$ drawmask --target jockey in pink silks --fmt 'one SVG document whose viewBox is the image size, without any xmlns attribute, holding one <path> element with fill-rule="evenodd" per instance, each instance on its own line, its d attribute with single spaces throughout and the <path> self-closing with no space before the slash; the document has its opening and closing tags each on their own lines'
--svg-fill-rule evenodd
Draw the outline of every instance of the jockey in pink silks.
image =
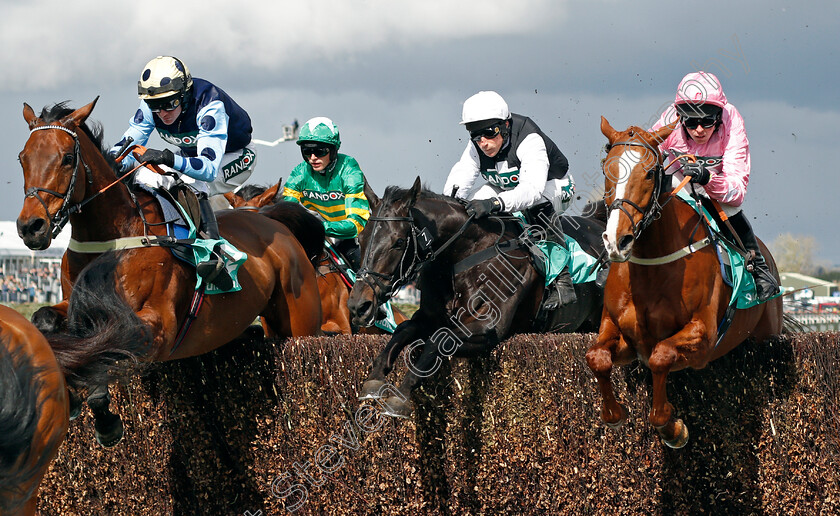
<svg viewBox="0 0 840 516">
<path fill-rule="evenodd" d="M 746 250 L 754 252 L 752 273 L 755 280 L 759 301 L 765 301 L 779 292 L 779 286 L 761 253 L 752 228 L 741 207 L 744 201 L 750 173 L 750 160 L 749 145 L 743 119 L 735 106 L 728 102 L 718 78 L 713 74 L 703 71 L 687 74 L 679 84 L 674 103 L 660 117 L 651 130 L 679 121 L 675 129 L 660 145 L 660 149 L 672 159 L 680 154 L 694 154 L 697 159 L 696 163 L 687 163 L 674 174 L 677 181 L 685 177 L 691 177 L 690 181 L 696 185 L 696 190 L 706 197 L 717 201 Z M 718 220 L 721 229 L 728 234 L 727 227 Z M 709 209 L 715 218 L 719 217 L 716 209 Z"/>
</svg>

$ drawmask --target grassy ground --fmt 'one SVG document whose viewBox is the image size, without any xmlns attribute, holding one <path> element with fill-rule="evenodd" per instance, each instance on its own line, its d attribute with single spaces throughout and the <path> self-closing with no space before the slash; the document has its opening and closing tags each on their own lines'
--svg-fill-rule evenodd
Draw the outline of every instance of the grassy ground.
<svg viewBox="0 0 840 516">
<path fill-rule="evenodd" d="M 49 305 L 45 303 L 0 303 L 6 306 L 8 306 L 17 311 L 23 315 L 28 319 L 31 319 L 32 314 L 41 307 Z"/>
</svg>

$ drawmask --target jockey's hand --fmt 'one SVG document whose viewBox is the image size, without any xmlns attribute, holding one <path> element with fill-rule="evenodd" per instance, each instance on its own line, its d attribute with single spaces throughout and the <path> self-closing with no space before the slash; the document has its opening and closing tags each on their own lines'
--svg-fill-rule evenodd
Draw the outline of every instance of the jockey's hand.
<svg viewBox="0 0 840 516">
<path fill-rule="evenodd" d="M 165 165 L 171 168 L 174 167 L 174 155 L 171 150 L 166 149 L 162 151 L 154 149 L 146 149 L 144 153 L 136 158 L 140 163 L 147 164 Z"/>
<path fill-rule="evenodd" d="M 502 204 L 499 198 L 493 197 L 495 198 L 480 200 L 473 200 L 468 203 L 466 209 L 468 215 L 471 215 L 478 219 L 486 217 L 491 214 L 500 212 L 502 209 Z"/>
<path fill-rule="evenodd" d="M 682 170 L 683 175 L 691 178 L 690 182 L 705 185 L 710 181 L 710 172 L 705 166 L 705 165 L 699 162 L 693 163 L 686 163 Z"/>
</svg>

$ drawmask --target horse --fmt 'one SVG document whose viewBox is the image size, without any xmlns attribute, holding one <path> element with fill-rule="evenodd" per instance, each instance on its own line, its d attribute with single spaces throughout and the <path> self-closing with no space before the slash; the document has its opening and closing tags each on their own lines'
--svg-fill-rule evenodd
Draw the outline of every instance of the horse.
<svg viewBox="0 0 840 516">
<path fill-rule="evenodd" d="M 114 313 L 128 308 L 137 318 L 136 324 L 146 331 L 129 330 L 113 335 L 111 346 L 148 361 L 168 361 L 206 353 L 236 338 L 259 316 L 265 319 L 271 337 L 320 335 L 321 309 L 313 263 L 309 259 L 323 243 L 323 226 L 303 208 L 292 203 L 278 204 L 262 214 L 230 210 L 219 212 L 218 222 L 222 235 L 248 257 L 237 272 L 241 291 L 199 296 L 194 267 L 174 257 L 170 249 L 153 243 L 166 238 L 163 213 L 154 196 L 141 188 L 131 188 L 117 178 L 116 167 L 102 143 L 101 127 L 85 123 L 98 99 L 75 111 L 61 103 L 44 109 L 38 117 L 27 103 L 22 112 L 31 134 L 19 156 L 23 171 L 26 196 L 17 223 L 18 233 L 30 249 L 46 249 L 68 219 L 72 226 L 70 246 L 62 259 L 61 280 L 65 299 L 56 306 L 42 308 L 32 316 L 37 327 L 57 338 L 83 341 L 65 350 L 63 367 L 70 372 L 83 354 L 98 346 L 96 333 L 104 334 L 118 317 Z M 105 446 L 116 444 L 122 436 L 122 422 L 109 411 L 108 386 L 73 374 L 71 386 L 88 388 L 88 404 L 94 414 L 97 440 Z M 118 290 L 109 306 L 92 306 L 90 314 L 75 314 L 75 320 L 86 322 L 97 331 L 92 333 L 81 324 L 69 325 L 74 287 L 86 273 L 90 285 L 102 291 Z M 102 292 L 92 292 L 91 296 L 108 297 Z M 108 274 L 112 282 L 100 280 Z"/>
<path fill-rule="evenodd" d="M 47 340 L 27 319 L 9 307 L 0 305 L 0 514 L 35 515 L 38 488 L 50 464 L 67 434 L 69 406 L 67 390 L 64 377 Z"/>
<path fill-rule="evenodd" d="M 658 145 L 670 134 L 674 126 L 665 126 L 652 134 L 634 125 L 619 133 L 602 116 L 600 129 L 609 142 L 603 169 L 605 176 L 605 202 L 609 209 L 607 229 L 603 236 L 612 264 L 606 283 L 603 313 L 597 340 L 586 353 L 586 359 L 597 380 L 602 397 L 600 416 L 608 426 L 620 426 L 626 420 L 627 410 L 616 401 L 610 378 L 613 364 L 624 365 L 638 358 L 652 370 L 653 396 L 649 419 L 668 447 L 679 448 L 688 442 L 688 429 L 667 399 L 666 382 L 669 372 L 691 367 L 697 369 L 724 355 L 749 337 L 761 342 L 781 333 L 783 317 L 781 297 L 749 308 L 736 310 L 728 330 L 723 333 L 719 326 L 730 303 L 731 288 L 725 284 L 714 247 L 699 242 L 706 236 L 700 226 L 700 216 L 686 203 L 674 200 Z M 761 250 L 778 281 L 778 274 L 771 255 L 762 242 Z"/>
<path fill-rule="evenodd" d="M 321 299 L 323 320 L 321 328 L 324 333 L 343 334 L 348 335 L 353 333 L 370 334 L 383 334 L 385 331 L 373 325 L 360 327 L 354 327 L 351 323 L 349 310 L 347 306 L 351 286 L 343 278 L 341 273 L 328 255 L 328 251 L 324 247 L 317 259 L 318 286 Z M 264 187 L 256 185 L 246 185 L 236 192 L 225 193 L 224 196 L 235 209 L 249 209 L 256 210 L 282 201 L 281 180 L 269 187 Z M 398 308 L 392 307 L 394 318 L 397 325 L 408 319 Z"/>
<path fill-rule="evenodd" d="M 595 331 L 601 311 L 603 290 L 594 281 L 574 285 L 578 302 L 561 307 L 545 318 L 540 306 L 544 291 L 544 278 L 534 265 L 529 241 L 515 216 L 492 216 L 478 221 L 467 215 L 463 202 L 422 188 L 419 176 L 410 189 L 388 187 L 381 200 L 366 184 L 365 191 L 373 214 L 360 237 L 363 253 L 363 263 L 350 296 L 349 308 L 356 321 L 362 325 L 374 317 L 377 307 L 401 286 L 415 277 L 422 294 L 420 305 L 410 320 L 400 325 L 390 340 L 373 362 L 372 369 L 361 391 L 360 399 L 381 399 L 386 409 L 383 413 L 397 417 L 408 417 L 411 413 L 408 397 L 424 378 L 435 373 L 445 358 L 452 356 L 470 358 L 489 354 L 501 340 L 515 333 L 542 331 L 578 332 Z M 562 216 L 559 220 L 566 235 L 571 235 L 590 255 L 599 256 L 604 252 L 601 235 L 606 225 L 596 216 Z M 408 363 L 409 369 L 398 390 L 384 382 L 399 355 L 408 346 L 411 354 L 420 349 L 416 362 Z M 537 228 L 530 227 L 527 234 L 538 234 Z"/>
</svg>

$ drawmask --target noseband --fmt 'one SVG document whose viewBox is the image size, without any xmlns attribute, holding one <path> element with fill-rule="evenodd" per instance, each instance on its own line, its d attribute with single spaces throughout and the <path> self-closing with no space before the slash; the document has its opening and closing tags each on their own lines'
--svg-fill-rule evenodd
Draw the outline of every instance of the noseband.
<svg viewBox="0 0 840 516">
<path fill-rule="evenodd" d="M 92 186 L 92 179 L 89 167 L 82 159 L 79 139 L 77 133 L 65 127 L 58 125 L 45 125 L 31 129 L 30 134 L 41 130 L 54 129 L 64 131 L 74 138 L 74 159 L 75 165 L 68 189 L 64 194 L 48 189 L 40 187 L 30 187 L 25 192 L 25 198 L 32 197 L 36 198 L 44 208 L 52 226 L 51 237 L 56 238 L 68 221 L 70 216 L 80 210 L 85 202 L 71 204 L 70 200 L 74 192 L 80 165 L 84 166 L 88 183 Z M 62 199 L 63 203 L 55 215 L 50 215 L 46 202 L 41 196 L 40 191 Z"/>
<path fill-rule="evenodd" d="M 371 270 L 369 266 L 371 246 L 368 246 L 363 257 L 362 265 L 357 274 L 357 280 L 361 280 L 370 286 L 374 292 L 377 304 L 381 304 L 394 295 L 398 289 L 412 279 L 425 264 L 433 261 L 462 235 L 475 217 L 470 215 L 458 230 L 449 239 L 436 249 L 432 249 L 433 238 L 427 228 L 419 229 L 410 211 L 408 217 L 385 217 L 380 215 L 383 205 L 377 211 L 377 215 L 369 218 L 368 222 L 374 223 L 390 221 L 408 223 L 413 253 L 408 266 L 404 266 L 408 258 L 409 248 L 408 244 L 399 261 L 399 266 L 392 274 L 384 274 Z"/>
<path fill-rule="evenodd" d="M 372 246 L 368 246 L 363 257 L 362 265 L 357 274 L 357 279 L 369 285 L 374 292 L 377 304 L 382 304 L 395 294 L 399 288 L 408 282 L 428 259 L 433 254 L 431 250 L 431 238 L 428 231 L 417 229 L 413 216 L 401 217 L 384 217 L 377 215 L 368 219 L 368 223 L 391 222 L 399 222 L 408 223 L 413 253 L 407 266 L 405 264 L 409 257 L 409 246 L 407 245 L 399 261 L 399 266 L 392 274 L 384 274 L 371 270 L 370 266 Z M 381 212 L 382 206 L 377 212 Z M 419 254 L 422 248 L 423 254 Z"/>
<path fill-rule="evenodd" d="M 633 229 L 633 234 L 634 238 L 638 238 L 642 231 L 658 218 L 664 205 L 659 203 L 659 198 L 662 191 L 665 173 L 665 170 L 662 164 L 662 156 L 660 152 L 650 145 L 643 141 L 632 141 L 627 141 L 615 142 L 609 146 L 612 147 L 619 145 L 634 147 L 643 147 L 651 152 L 656 158 L 656 162 L 652 167 L 645 170 L 646 175 L 654 174 L 654 190 L 652 194 L 650 203 L 645 209 L 627 198 L 616 198 L 608 207 L 608 213 L 615 209 L 622 211 L 629 219 Z M 635 223 L 625 204 L 629 205 L 642 214 L 642 218 L 638 224 Z"/>
</svg>

